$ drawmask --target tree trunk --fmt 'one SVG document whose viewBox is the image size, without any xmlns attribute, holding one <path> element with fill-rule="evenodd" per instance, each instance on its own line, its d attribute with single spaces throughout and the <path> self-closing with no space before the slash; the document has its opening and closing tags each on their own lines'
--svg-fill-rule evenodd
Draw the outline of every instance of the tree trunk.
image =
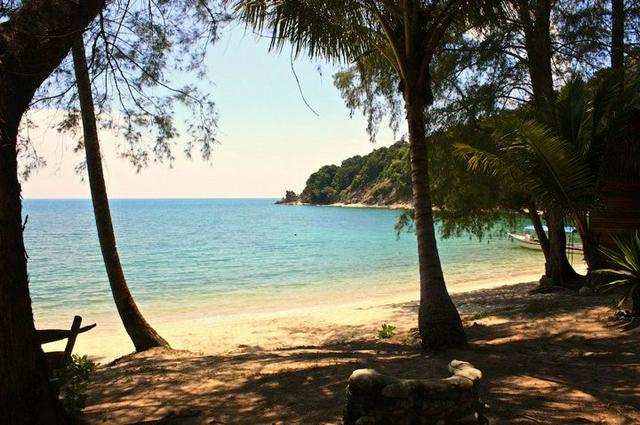
<svg viewBox="0 0 640 425">
<path fill-rule="evenodd" d="M 586 216 L 579 216 L 576 221 L 576 225 L 582 241 L 583 251 L 584 258 L 588 267 L 587 275 L 591 276 L 591 271 L 605 268 L 606 263 L 600 251 L 599 242 L 599 236 L 593 233 L 588 225 Z"/>
<path fill-rule="evenodd" d="M 580 276 L 575 271 L 569 262 L 566 255 L 566 235 L 564 229 L 564 223 L 561 214 L 551 210 L 547 212 L 547 224 L 549 231 L 550 250 L 549 257 L 546 267 L 546 273 L 547 277 L 552 279 L 557 285 L 564 286 L 568 286 Z"/>
<path fill-rule="evenodd" d="M 611 69 L 622 69 L 624 66 L 624 23 L 625 17 L 624 4 L 624 0 L 611 0 L 612 13 L 611 54 Z"/>
<path fill-rule="evenodd" d="M 545 263 L 549 262 L 550 251 L 549 242 L 536 207 L 535 204 L 531 203 L 528 208 L 530 218 L 533 225 L 535 229 L 537 237 L 540 243 L 541 248 L 545 257 Z M 546 263 L 545 268 L 546 270 Z"/>
<path fill-rule="evenodd" d="M 27 0 L 19 4 L 20 8 L 0 25 L 0 423 L 10 425 L 56 425 L 66 423 L 65 417 L 48 380 L 48 372 L 44 356 L 36 337 L 28 285 L 27 260 L 23 239 L 21 200 L 21 189 L 17 175 L 17 134 L 20 121 L 36 90 L 65 57 L 74 39 L 105 5 L 101 0 L 85 0 L 79 3 L 66 0 Z"/>
<path fill-rule="evenodd" d="M 80 102 L 83 127 L 85 154 L 97 231 L 103 258 L 115 303 L 122 322 L 135 347 L 136 351 L 140 352 L 155 347 L 164 346 L 168 347 L 168 343 L 149 325 L 140 312 L 128 287 L 119 257 L 110 212 L 109 204 L 103 172 L 90 79 L 85 54 L 83 38 L 81 36 L 73 45 L 72 50 L 76 79 Z"/>
<path fill-rule="evenodd" d="M 23 231 L 21 217 L 21 204 L 20 185 L 17 178 L 16 141 L 18 122 L 10 123 L 4 122 L 0 131 L 0 380 L 0 416 L 2 424 L 49 424 L 64 423 L 62 413 L 58 405 L 56 395 L 49 384 L 46 364 L 42 350 L 36 339 L 28 285 L 26 252 L 23 242 Z M 6 116 L 3 107 L 2 116 Z"/>
<path fill-rule="evenodd" d="M 550 110 L 554 101 L 553 78 L 551 62 L 552 52 L 550 34 L 550 17 L 551 5 L 549 0 L 535 0 L 532 12 L 530 2 L 519 0 L 518 15 L 524 31 L 525 39 L 525 49 L 527 53 L 527 65 L 531 80 L 534 102 L 538 113 L 542 119 L 548 120 L 550 116 Z"/>
<path fill-rule="evenodd" d="M 517 0 L 518 16 L 525 35 L 525 49 L 527 53 L 527 65 L 532 85 L 533 98 L 537 114 L 539 119 L 551 126 L 555 125 L 553 114 L 553 106 L 555 99 L 551 61 L 552 52 L 550 30 L 550 18 L 552 2 L 548 0 L 537 0 L 533 1 Z M 551 278 L 559 283 L 558 279 L 570 281 L 578 276 L 566 257 L 566 238 L 563 227 L 563 219 L 556 214 L 550 213 L 548 219 L 552 224 L 548 224 L 549 230 L 549 256 L 545 268 L 547 277 Z M 554 230 L 550 229 L 553 223 Z"/>
<path fill-rule="evenodd" d="M 411 172 L 414 199 L 415 227 L 417 236 L 420 282 L 419 331 L 423 347 L 428 348 L 441 348 L 466 345 L 466 337 L 459 314 L 448 293 L 446 286 L 438 253 L 432 208 L 429 177 L 427 147 L 425 132 L 425 109 L 428 103 L 418 95 L 407 90 L 405 97 L 410 148 Z"/>
</svg>

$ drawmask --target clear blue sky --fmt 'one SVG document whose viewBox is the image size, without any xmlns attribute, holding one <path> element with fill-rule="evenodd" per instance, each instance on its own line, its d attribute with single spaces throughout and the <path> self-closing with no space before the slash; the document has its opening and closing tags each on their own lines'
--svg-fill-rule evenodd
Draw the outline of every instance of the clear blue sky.
<svg viewBox="0 0 640 425">
<path fill-rule="evenodd" d="M 188 160 L 179 156 L 172 169 L 162 164 L 151 165 L 138 175 L 126 161 L 116 158 L 113 135 L 103 133 L 101 137 L 109 195 L 113 198 L 170 197 L 281 197 L 286 189 L 301 190 L 308 175 L 324 164 L 337 163 L 350 156 L 369 152 L 373 149 L 394 142 L 393 134 L 386 127 L 381 130 L 376 144 L 370 144 L 365 129 L 365 120 L 359 112 L 351 119 L 337 89 L 333 86 L 332 75 L 338 69 L 326 63 L 318 63 L 302 58 L 294 62 L 306 98 L 320 116 L 315 115 L 304 105 L 290 67 L 289 48 L 280 53 L 268 52 L 268 42 L 238 26 L 225 29 L 221 38 L 210 50 L 208 58 L 209 75 L 214 84 L 211 90 L 219 112 L 219 137 L 221 144 L 217 145 L 211 163 L 205 163 L 198 159 Z M 73 168 L 83 157 L 72 152 L 73 140 L 48 128 L 52 119 L 39 112 L 34 118 L 40 128 L 32 133 L 35 145 L 48 162 L 48 166 L 29 179 L 23 186 L 24 198 L 89 198 L 88 184 L 73 172 Z"/>
</svg>

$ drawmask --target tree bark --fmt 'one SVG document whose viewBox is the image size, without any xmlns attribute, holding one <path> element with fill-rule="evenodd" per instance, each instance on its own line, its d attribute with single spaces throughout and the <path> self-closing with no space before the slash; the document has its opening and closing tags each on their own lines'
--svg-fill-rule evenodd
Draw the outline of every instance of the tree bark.
<svg viewBox="0 0 640 425">
<path fill-rule="evenodd" d="M 554 99 L 553 80 L 551 61 L 552 52 L 550 34 L 550 19 L 551 5 L 549 0 L 534 0 L 533 13 L 530 9 L 530 1 L 518 0 L 518 9 L 519 19 L 523 28 L 525 37 L 525 49 L 527 53 L 527 66 L 529 71 L 532 87 L 534 102 L 538 113 L 542 119 L 548 120 Z"/>
<path fill-rule="evenodd" d="M 529 72 L 532 86 L 533 98 L 537 114 L 540 120 L 550 125 L 555 125 L 553 114 L 553 106 L 555 99 L 551 61 L 552 53 L 550 31 L 550 17 L 552 5 L 551 0 L 514 0 L 518 11 L 519 20 L 522 26 L 525 37 L 525 49 L 527 53 L 527 65 Z M 558 215 L 550 212 L 548 219 L 554 224 L 554 230 L 551 230 L 552 225 L 548 223 L 549 231 L 549 255 L 545 265 L 546 275 L 554 280 L 563 277 L 562 281 L 575 279 L 578 275 L 568 261 L 565 250 L 566 246 L 566 237 L 564 232 L 563 225 L 557 226 L 564 221 Z"/>
<path fill-rule="evenodd" d="M 56 394 L 49 385 L 46 365 L 43 352 L 36 338 L 28 286 L 27 265 L 21 218 L 20 185 L 17 179 L 17 167 L 15 141 L 17 130 L 17 124 L 11 125 L 11 130 L 4 122 L 0 131 L 0 342 L 0 416 L 4 424 L 49 424 L 64 423 L 62 412 L 58 406 Z"/>
<path fill-rule="evenodd" d="M 554 281 L 557 285 L 564 286 L 571 286 L 571 283 L 580 277 L 575 271 L 569 262 L 566 255 L 566 236 L 564 228 L 565 224 L 561 214 L 550 209 L 547 213 L 547 224 L 549 231 L 550 250 L 549 255 L 549 260 L 546 265 L 546 275 Z"/>
<path fill-rule="evenodd" d="M 583 251 L 584 258 L 587 264 L 587 275 L 591 276 L 591 271 L 605 268 L 606 262 L 600 251 L 599 240 L 599 236 L 590 230 L 586 216 L 579 216 L 576 221 L 576 225 L 582 241 Z"/>
<path fill-rule="evenodd" d="M 72 50 L 76 80 L 80 101 L 87 169 L 99 242 L 112 293 L 119 315 L 128 334 L 134 345 L 137 352 L 145 351 L 151 348 L 169 345 L 148 323 L 140 312 L 128 287 L 119 256 L 111 217 L 108 197 L 103 172 L 90 78 L 87 65 L 83 39 L 81 36 L 73 45 Z"/>
<path fill-rule="evenodd" d="M 611 0 L 612 14 L 611 23 L 612 21 L 611 46 L 611 69 L 623 69 L 624 65 L 624 23 L 625 17 L 624 4 L 624 0 Z"/>
<path fill-rule="evenodd" d="M 425 111 L 429 102 L 419 95 L 420 90 L 406 91 L 405 100 L 410 148 L 411 175 L 414 199 L 415 227 L 417 236 L 420 282 L 419 331 L 423 347 L 438 349 L 448 347 L 466 345 L 466 337 L 459 314 L 449 295 L 446 286 L 438 253 L 432 208 L 429 177 L 427 145 L 425 130 Z"/>
<path fill-rule="evenodd" d="M 26 0 L 9 20 L 0 24 L 0 393 L 0 417 L 3 424 L 14 425 L 44 424 L 49 425 L 64 424 L 66 420 L 49 382 L 47 368 L 43 353 L 36 337 L 28 285 L 27 262 L 23 238 L 21 190 L 17 174 L 17 134 L 20 121 L 36 90 L 66 55 L 73 41 L 105 5 L 102 0 L 83 0 L 78 3 L 65 0 Z"/>
<path fill-rule="evenodd" d="M 535 204 L 531 203 L 528 207 L 529 215 L 536 232 L 536 234 L 541 246 L 541 248 L 545 257 L 545 262 L 548 263 L 549 262 L 550 252 L 549 241 L 546 234 Z"/>
</svg>

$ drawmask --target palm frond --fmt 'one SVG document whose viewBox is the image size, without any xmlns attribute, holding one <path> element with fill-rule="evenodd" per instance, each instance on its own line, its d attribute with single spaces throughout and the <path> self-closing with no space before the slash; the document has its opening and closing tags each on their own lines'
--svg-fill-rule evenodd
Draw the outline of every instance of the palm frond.
<svg viewBox="0 0 640 425">
<path fill-rule="evenodd" d="M 604 276 L 608 275 L 614 277 L 615 280 L 603 283 L 599 289 L 604 292 L 621 287 L 628 287 L 628 291 L 623 296 L 620 301 L 619 306 L 630 298 L 633 302 L 633 310 L 635 313 L 640 312 L 640 232 L 636 230 L 635 234 L 627 238 L 612 237 L 616 245 L 617 249 L 601 248 L 601 250 L 608 260 L 610 264 L 610 268 L 597 270 L 597 273 Z"/>
<path fill-rule="evenodd" d="M 555 105 L 555 117 L 558 136 L 564 140 L 570 142 L 579 151 L 585 151 L 584 141 L 588 139 L 585 135 L 587 119 L 586 113 L 585 90 L 585 82 L 579 77 L 574 77 L 559 90 Z"/>
<path fill-rule="evenodd" d="M 351 1 L 325 0 L 243 0 L 235 3 L 235 10 L 239 18 L 258 31 L 267 31 L 271 38 L 271 49 L 280 50 L 288 43 L 292 45 L 295 56 L 303 53 L 315 58 L 323 58 L 340 62 L 349 62 L 368 51 L 374 43 L 375 32 L 370 29 L 369 16 L 359 2 Z"/>
<path fill-rule="evenodd" d="M 637 230 L 634 235 L 627 238 L 612 236 L 612 238 L 618 249 L 620 254 L 615 253 L 605 247 L 603 251 L 607 256 L 615 261 L 617 265 L 624 265 L 627 270 L 635 271 L 640 277 L 640 235 Z"/>
<path fill-rule="evenodd" d="M 511 158 L 513 162 L 518 164 L 524 174 L 528 176 L 531 185 L 528 189 L 546 204 L 567 212 L 575 212 L 589 209 L 594 202 L 595 180 L 590 170 L 581 159 L 574 146 L 569 142 L 559 137 L 547 127 L 531 120 L 507 119 L 495 126 L 494 137 L 503 154 Z"/>
<path fill-rule="evenodd" d="M 628 285 L 630 281 L 627 279 L 623 279 L 619 280 L 616 280 L 608 282 L 605 283 L 600 286 L 599 290 L 604 293 L 613 291 L 614 290 L 622 286 L 624 286 Z"/>
<path fill-rule="evenodd" d="M 518 167 L 517 164 L 510 162 L 508 158 L 491 153 L 471 146 L 472 145 L 461 143 L 455 143 L 453 146 L 453 152 L 456 157 L 467 160 L 468 168 L 473 171 L 479 171 L 498 176 L 508 176 L 514 179 L 517 177 L 524 177 Z"/>
<path fill-rule="evenodd" d="M 600 275 L 619 276 L 632 277 L 636 277 L 636 273 L 632 271 L 625 269 L 614 269 L 608 268 L 610 269 L 602 269 L 594 270 L 593 273 L 596 274 Z"/>
</svg>

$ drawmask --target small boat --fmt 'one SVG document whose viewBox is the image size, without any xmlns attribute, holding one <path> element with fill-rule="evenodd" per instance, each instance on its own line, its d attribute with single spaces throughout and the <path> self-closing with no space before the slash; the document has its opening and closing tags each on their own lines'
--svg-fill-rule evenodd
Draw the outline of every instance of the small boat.
<svg viewBox="0 0 640 425">
<path fill-rule="evenodd" d="M 533 225 L 523 227 L 523 235 L 512 233 L 507 233 L 520 247 L 528 249 L 538 250 L 542 250 L 539 240 L 535 236 L 535 229 Z M 582 252 L 582 243 L 573 243 L 574 235 L 577 230 L 573 227 L 565 226 L 565 233 L 569 236 L 567 239 L 567 251 Z M 543 226 L 544 231 L 548 232 L 547 226 Z"/>
</svg>

